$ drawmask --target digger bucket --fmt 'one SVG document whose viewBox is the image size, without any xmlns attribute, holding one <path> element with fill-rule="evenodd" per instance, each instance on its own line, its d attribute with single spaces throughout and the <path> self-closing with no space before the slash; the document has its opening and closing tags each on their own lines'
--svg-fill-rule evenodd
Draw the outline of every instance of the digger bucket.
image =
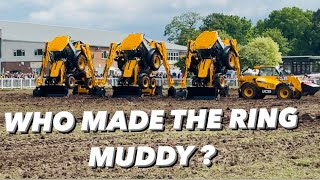
<svg viewBox="0 0 320 180">
<path fill-rule="evenodd" d="M 68 95 L 68 88 L 65 86 L 59 86 L 55 85 L 57 86 L 40 86 L 35 88 L 33 92 L 33 96 L 36 97 L 63 97 Z"/>
<path fill-rule="evenodd" d="M 131 96 L 131 97 L 133 96 L 140 97 L 142 96 L 142 92 L 140 88 L 137 86 L 113 86 L 113 96 L 111 97 L 127 97 Z"/>
<path fill-rule="evenodd" d="M 187 94 L 186 98 L 189 99 L 214 99 L 216 97 L 215 90 L 213 87 L 187 87 Z"/>
<path fill-rule="evenodd" d="M 301 83 L 302 89 L 303 96 L 304 95 L 316 95 L 314 94 L 320 90 L 320 85 L 314 84 L 316 83 L 308 82 L 303 82 Z"/>
</svg>

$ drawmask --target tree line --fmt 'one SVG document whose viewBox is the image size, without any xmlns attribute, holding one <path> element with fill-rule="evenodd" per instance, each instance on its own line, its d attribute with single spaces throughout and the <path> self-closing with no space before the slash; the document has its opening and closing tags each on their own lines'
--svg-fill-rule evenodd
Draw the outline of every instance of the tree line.
<svg viewBox="0 0 320 180">
<path fill-rule="evenodd" d="M 242 68 L 255 65 L 278 65 L 281 61 L 281 56 L 291 55 L 289 56 L 310 55 L 320 55 L 320 8 L 316 11 L 307 10 L 303 10 L 297 7 L 287 7 L 280 10 L 272 11 L 266 19 L 258 20 L 255 25 L 247 18 L 234 15 L 227 15 L 220 13 L 213 13 L 203 17 L 199 14 L 195 12 L 186 13 L 173 17 L 172 21 L 166 25 L 164 34 L 168 39 L 170 41 L 180 45 L 186 45 L 189 40 L 194 40 L 202 31 L 218 31 L 221 38 L 228 38 L 237 39 L 239 44 Z"/>
</svg>

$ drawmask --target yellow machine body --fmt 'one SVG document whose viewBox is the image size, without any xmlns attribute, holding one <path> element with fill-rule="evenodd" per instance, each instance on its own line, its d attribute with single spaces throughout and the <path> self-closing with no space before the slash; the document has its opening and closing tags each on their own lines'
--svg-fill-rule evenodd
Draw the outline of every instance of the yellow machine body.
<svg viewBox="0 0 320 180">
<path fill-rule="evenodd" d="M 124 51 L 128 51 L 137 49 L 138 47 L 142 42 L 144 37 L 143 38 L 143 34 L 130 34 L 122 41 L 121 46 L 121 50 Z"/>
<path fill-rule="evenodd" d="M 89 86 L 94 85 L 95 80 L 93 63 L 89 45 L 85 44 L 80 41 L 72 43 L 70 41 L 70 36 L 57 36 L 51 41 L 46 43 L 45 52 L 42 61 L 42 66 L 40 75 L 36 82 L 37 87 L 34 91 L 34 96 L 66 96 L 68 93 L 68 89 L 76 90 L 77 94 L 79 92 L 84 92 L 84 90 L 77 91 L 77 90 L 82 88 L 86 85 L 86 91 L 90 90 Z M 44 78 L 45 73 L 48 66 L 49 66 L 49 77 Z"/>
<path fill-rule="evenodd" d="M 243 72 L 243 73 L 238 80 L 239 84 L 239 90 L 240 96 L 249 99 L 263 99 L 267 95 L 277 95 L 279 99 L 293 99 L 291 98 L 297 99 L 301 98 L 303 91 L 302 84 L 298 77 L 289 74 L 285 74 L 278 68 L 274 66 L 256 66 L 253 68 L 251 68 Z M 247 73 L 249 70 L 256 73 Z"/>
<path fill-rule="evenodd" d="M 48 49 L 46 50 L 51 51 L 61 51 L 68 45 L 70 41 L 70 37 L 68 36 L 59 36 L 55 37 L 52 41 L 48 42 Z"/>
<path fill-rule="evenodd" d="M 214 46 L 214 45 L 218 39 L 218 32 L 216 31 L 206 31 L 202 33 L 196 38 L 196 40 L 192 43 L 194 43 L 193 48 L 194 49 L 209 49 Z"/>
<path fill-rule="evenodd" d="M 223 74 L 225 74 L 227 70 L 238 70 L 237 62 L 239 62 L 239 55 L 238 51 L 237 42 L 235 39 L 220 39 L 217 31 L 203 31 L 194 41 L 190 40 L 188 41 L 187 52 L 185 63 L 186 67 L 184 71 L 185 76 L 184 77 L 180 84 L 181 88 L 178 97 L 195 98 L 212 98 L 216 96 L 216 93 L 214 88 L 223 89 L 225 85 L 225 82 L 223 78 Z M 193 73 L 193 78 L 192 86 L 187 86 L 187 77 L 188 73 Z"/>
<path fill-rule="evenodd" d="M 61 59 L 60 61 L 56 61 L 52 63 L 50 70 L 50 77 L 59 77 L 59 76 L 63 71 L 64 73 L 64 63 Z"/>
<path fill-rule="evenodd" d="M 152 74 L 158 70 L 163 63 L 167 73 L 168 84 L 172 91 L 174 82 L 171 76 L 165 43 L 161 42 L 150 41 L 144 38 L 144 35 L 142 34 L 133 33 L 128 35 L 120 44 L 111 43 L 109 52 L 109 56 L 107 59 L 103 79 L 97 82 L 98 84 L 102 84 L 106 83 L 108 71 L 112 64 L 114 60 L 118 63 L 118 66 L 122 73 L 122 74 L 118 81 L 118 86 L 113 86 L 113 97 L 139 96 L 142 95 L 157 95 L 162 94 L 162 87 L 156 84 L 156 82 Z"/>
<path fill-rule="evenodd" d="M 137 60 L 129 60 L 129 61 L 125 63 L 123 71 L 123 77 L 124 77 L 128 78 L 133 76 L 134 75 L 134 71 L 137 65 Z"/>
</svg>

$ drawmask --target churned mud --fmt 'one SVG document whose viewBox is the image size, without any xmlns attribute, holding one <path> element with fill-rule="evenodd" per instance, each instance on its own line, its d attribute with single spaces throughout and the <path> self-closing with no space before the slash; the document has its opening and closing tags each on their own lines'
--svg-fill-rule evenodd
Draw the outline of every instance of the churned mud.
<svg viewBox="0 0 320 180">
<path fill-rule="evenodd" d="M 32 91 L 24 91 L 0 91 L 0 178 L 155 178 L 159 179 L 166 178 L 271 178 L 320 178 L 320 95 L 304 97 L 300 100 L 278 100 L 273 97 L 268 97 L 263 100 L 247 100 L 239 99 L 235 93 L 230 97 L 216 101 L 212 100 L 186 100 L 163 97 L 153 97 L 114 99 L 110 97 L 101 98 L 86 96 L 72 96 L 60 98 L 32 98 Z M 240 108 L 248 110 L 252 108 L 277 108 L 282 109 L 290 106 L 297 108 L 299 112 L 299 127 L 294 130 L 286 130 L 281 127 L 277 130 L 255 131 L 246 131 L 242 130 L 234 131 L 225 128 L 221 131 L 199 131 L 191 132 L 187 131 L 177 132 L 172 130 L 172 118 L 168 117 L 166 121 L 166 130 L 162 132 L 153 132 L 149 131 L 138 133 L 126 133 L 122 132 L 108 133 L 93 133 L 85 134 L 80 131 L 80 125 L 78 125 L 72 134 L 62 134 L 55 132 L 51 134 L 44 134 L 10 135 L 5 131 L 4 112 L 51 112 L 67 111 L 72 112 L 80 124 L 81 120 L 83 111 L 107 111 L 112 113 L 120 109 L 128 113 L 132 110 L 142 110 L 148 112 L 154 109 L 163 109 L 169 112 L 174 109 L 201 109 L 206 108 L 211 109 L 222 108 L 225 113 L 225 126 L 228 126 L 227 121 L 232 108 Z M 147 146 L 154 147 L 166 145 L 171 146 L 181 145 L 185 146 L 194 145 L 200 148 L 208 144 L 213 144 L 219 151 L 218 156 L 213 159 L 213 165 L 210 169 L 202 164 L 203 158 L 202 153 L 196 153 L 191 160 L 190 167 L 186 168 L 175 166 L 171 168 L 159 168 L 155 167 L 146 169 L 133 168 L 125 169 L 118 167 L 111 169 L 92 169 L 88 167 L 89 156 L 91 147 L 96 146 L 103 148 L 107 146 Z"/>
</svg>

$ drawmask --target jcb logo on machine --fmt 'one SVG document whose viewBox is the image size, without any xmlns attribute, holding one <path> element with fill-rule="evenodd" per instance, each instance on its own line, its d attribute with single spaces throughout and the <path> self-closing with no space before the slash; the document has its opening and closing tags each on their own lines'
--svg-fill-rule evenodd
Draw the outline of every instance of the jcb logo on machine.
<svg viewBox="0 0 320 180">
<path fill-rule="evenodd" d="M 283 81 L 288 80 L 288 77 L 284 76 L 280 77 L 278 77 L 278 80 L 282 80 Z"/>
<path fill-rule="evenodd" d="M 262 90 L 262 93 L 265 94 L 271 94 L 271 90 Z"/>
</svg>

